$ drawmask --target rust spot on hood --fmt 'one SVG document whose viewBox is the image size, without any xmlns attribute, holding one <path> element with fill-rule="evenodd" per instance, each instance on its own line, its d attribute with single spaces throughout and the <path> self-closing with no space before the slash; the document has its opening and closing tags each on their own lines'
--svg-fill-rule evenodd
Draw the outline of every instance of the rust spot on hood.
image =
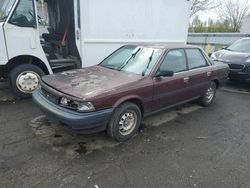
<svg viewBox="0 0 250 188">
<path fill-rule="evenodd" d="M 133 82 L 137 81 L 143 77 L 139 75 L 130 74 L 122 72 L 109 69 L 99 66 L 94 66 L 87 68 L 74 70 L 60 73 L 43 77 L 42 80 L 47 84 L 53 88 L 58 90 L 64 93 L 83 99 L 83 100 L 97 96 L 101 94 L 110 92 L 116 90 L 117 88 L 122 87 L 127 84 L 131 84 Z"/>
</svg>

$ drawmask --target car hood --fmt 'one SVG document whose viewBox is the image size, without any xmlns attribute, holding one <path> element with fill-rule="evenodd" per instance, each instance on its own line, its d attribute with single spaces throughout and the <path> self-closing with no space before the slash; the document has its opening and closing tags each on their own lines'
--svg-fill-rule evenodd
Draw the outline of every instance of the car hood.
<svg viewBox="0 0 250 188">
<path fill-rule="evenodd" d="M 94 66 L 92 67 L 68 71 L 57 74 L 42 77 L 42 81 L 51 87 L 65 94 L 85 100 L 95 97 L 99 95 L 106 94 L 109 92 L 116 90 L 125 86 L 125 85 L 133 83 L 143 78 L 142 76 L 138 75 L 130 74 L 122 72 L 109 69 L 99 66 Z"/>
<path fill-rule="evenodd" d="M 237 52 L 226 50 L 223 50 L 219 51 L 214 53 L 214 54 L 217 59 L 217 60 L 227 63 L 244 63 L 246 59 L 250 58 L 250 54 L 249 53 L 245 53 Z"/>
</svg>

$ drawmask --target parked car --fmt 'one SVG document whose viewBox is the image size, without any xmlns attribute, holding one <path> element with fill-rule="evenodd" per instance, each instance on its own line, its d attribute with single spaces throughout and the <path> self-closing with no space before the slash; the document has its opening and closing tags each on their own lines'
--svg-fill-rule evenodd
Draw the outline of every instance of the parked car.
<svg viewBox="0 0 250 188">
<path fill-rule="evenodd" d="M 127 45 L 122 47 L 113 53 L 98 65 L 87 68 L 42 77 L 41 87 L 33 93 L 33 99 L 37 106 L 50 118 L 64 124 L 77 131 L 82 131 L 91 133 L 106 130 L 111 137 L 119 141 L 124 141 L 132 137 L 137 131 L 141 123 L 142 118 L 152 114 L 169 108 L 181 104 L 198 99 L 201 105 L 208 106 L 213 102 L 216 94 L 216 90 L 224 80 L 228 77 L 229 69 L 227 65 L 222 63 L 212 63 L 201 49 L 196 47 L 180 45 L 181 46 L 167 45 L 158 46 L 146 44 L 148 45 Z"/>
<path fill-rule="evenodd" d="M 230 69 L 230 72 L 229 77 L 231 80 L 238 81 L 250 82 L 250 38 L 244 38 L 242 39 L 237 41 L 228 47 L 221 50 L 212 54 L 211 58 L 216 61 L 220 61 L 225 63 L 229 65 Z"/>
</svg>

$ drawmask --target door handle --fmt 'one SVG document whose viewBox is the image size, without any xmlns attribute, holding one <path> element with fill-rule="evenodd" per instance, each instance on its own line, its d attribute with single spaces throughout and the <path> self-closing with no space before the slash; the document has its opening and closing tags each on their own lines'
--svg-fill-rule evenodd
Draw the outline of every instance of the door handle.
<svg viewBox="0 0 250 188">
<path fill-rule="evenodd" d="M 190 78 L 189 77 L 185 77 L 187 78 L 184 78 L 184 83 L 189 83 Z"/>
<path fill-rule="evenodd" d="M 207 76 L 210 77 L 212 74 L 212 72 L 207 72 Z"/>
</svg>

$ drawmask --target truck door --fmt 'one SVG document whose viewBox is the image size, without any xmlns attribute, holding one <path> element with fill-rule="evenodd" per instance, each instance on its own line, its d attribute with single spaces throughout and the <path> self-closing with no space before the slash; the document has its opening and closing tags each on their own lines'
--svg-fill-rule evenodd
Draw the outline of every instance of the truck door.
<svg viewBox="0 0 250 188">
<path fill-rule="evenodd" d="M 82 57 L 82 56 L 81 52 L 82 54 L 81 41 L 81 7 L 80 0 L 74 0 L 74 14 L 75 20 L 74 18 L 75 22 L 75 34 L 76 46 L 78 50 L 80 57 Z"/>
<path fill-rule="evenodd" d="M 4 24 L 0 23 L 0 65 L 3 65 L 7 63 L 8 62 L 8 58 L 7 55 L 5 42 L 4 37 L 3 29 L 3 25 Z"/>
<path fill-rule="evenodd" d="M 40 43 L 40 39 L 38 25 L 36 9 L 35 10 L 36 5 L 34 0 L 20 0 L 16 6 L 11 16 L 6 24 L 5 23 L 4 29 L 6 40 L 8 54 L 9 58 L 15 57 L 21 55 L 27 55 L 32 54 L 37 57 L 42 56 L 41 53 L 43 53 Z"/>
</svg>

